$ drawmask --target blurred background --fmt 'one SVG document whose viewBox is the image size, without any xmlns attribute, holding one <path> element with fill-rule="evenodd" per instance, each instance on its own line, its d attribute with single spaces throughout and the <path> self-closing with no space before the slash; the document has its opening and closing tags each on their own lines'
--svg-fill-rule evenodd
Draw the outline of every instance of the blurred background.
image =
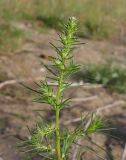
<svg viewBox="0 0 126 160">
<path fill-rule="evenodd" d="M 78 46 L 74 51 L 74 55 L 75 61 L 81 65 L 81 70 L 70 78 L 75 83 L 84 83 L 84 87 L 77 87 L 69 89 L 65 96 L 74 98 L 75 100 L 73 104 L 71 104 L 72 108 L 61 112 L 61 124 L 64 124 L 81 116 L 82 113 L 89 112 L 93 110 L 98 110 L 100 115 L 101 115 L 108 121 L 106 122 L 117 129 L 112 131 L 107 135 L 103 135 L 91 136 L 92 139 L 100 145 L 104 147 L 107 152 L 101 153 L 105 160 L 125 160 L 126 127 L 126 0 L 59 0 L 0 0 L 0 160 L 41 160 L 41 157 L 31 157 L 20 152 L 16 145 L 18 137 L 20 139 L 30 135 L 29 134 L 26 126 L 32 127 L 37 119 L 37 114 L 32 110 L 43 108 L 47 110 L 47 112 L 41 114 L 47 120 L 52 120 L 53 116 L 49 111 L 49 105 L 37 104 L 31 101 L 35 98 L 35 94 L 20 85 L 19 82 L 23 82 L 25 84 L 34 88 L 38 87 L 33 83 L 44 79 L 49 74 L 43 66 L 42 63 L 49 64 L 49 56 L 57 54 L 49 42 L 57 43 L 58 34 L 62 30 L 62 26 L 70 16 L 76 17 L 78 21 L 78 29 L 77 36 L 81 42 L 86 44 Z M 85 151 L 82 155 L 82 159 L 91 160 L 98 160 L 97 156 Z M 72 123 L 69 123 L 70 127 L 76 125 Z"/>
</svg>

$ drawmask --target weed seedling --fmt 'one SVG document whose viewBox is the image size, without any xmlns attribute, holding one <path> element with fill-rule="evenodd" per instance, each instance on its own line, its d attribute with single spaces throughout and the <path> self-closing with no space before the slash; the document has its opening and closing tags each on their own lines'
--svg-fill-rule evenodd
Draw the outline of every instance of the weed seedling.
<svg viewBox="0 0 126 160">
<path fill-rule="evenodd" d="M 86 138 L 88 135 L 93 133 L 97 131 L 103 131 L 103 126 L 102 119 L 91 114 L 81 118 L 79 126 L 72 130 L 65 129 L 61 128 L 61 126 L 59 122 L 60 118 L 60 112 L 70 103 L 70 99 L 65 99 L 64 95 L 64 91 L 69 88 L 71 84 L 68 80 L 71 74 L 76 73 L 79 69 L 79 65 L 75 65 L 73 58 L 72 51 L 75 46 L 79 44 L 79 42 L 75 36 L 77 29 L 77 23 L 76 19 L 72 17 L 67 22 L 64 27 L 64 29 L 59 37 L 59 40 L 61 44 L 59 47 L 53 46 L 56 49 L 57 55 L 56 57 L 51 57 L 52 65 L 45 65 L 46 69 L 50 72 L 51 76 L 47 78 L 52 80 L 58 85 L 56 90 L 48 84 L 48 81 L 46 80 L 43 82 L 37 83 L 38 88 L 37 90 L 31 89 L 36 92 L 38 96 L 36 97 L 35 101 L 41 103 L 45 103 L 50 105 L 50 110 L 55 116 L 54 121 L 49 123 L 40 123 L 36 125 L 35 129 L 30 131 L 31 135 L 29 139 L 24 140 L 21 145 L 24 149 L 24 151 L 32 154 L 36 154 L 41 156 L 45 159 L 60 160 L 66 160 L 71 159 L 71 150 L 74 150 L 74 146 L 78 145 L 78 154 L 74 155 L 76 160 L 79 160 L 81 155 L 80 148 L 87 149 L 94 153 L 96 151 L 87 146 L 82 145 L 78 143 L 78 139 L 82 138 Z M 56 72 L 51 69 L 55 68 Z M 101 157 L 97 155 L 99 158 Z"/>
</svg>

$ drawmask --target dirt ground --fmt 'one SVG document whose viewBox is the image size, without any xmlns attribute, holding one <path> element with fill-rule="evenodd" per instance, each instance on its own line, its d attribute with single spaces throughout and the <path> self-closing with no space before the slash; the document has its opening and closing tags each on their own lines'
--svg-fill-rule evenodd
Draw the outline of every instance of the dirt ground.
<svg viewBox="0 0 126 160">
<path fill-rule="evenodd" d="M 118 137 L 119 139 L 112 138 L 111 136 L 103 135 L 92 135 L 92 139 L 96 142 L 104 147 L 108 152 L 103 156 L 107 160 L 118 160 L 122 158 L 125 142 L 126 144 L 126 104 L 125 106 L 126 99 L 126 95 L 120 95 L 116 93 L 112 93 L 104 88 L 96 87 L 87 88 L 81 87 L 76 87 L 68 90 L 65 95 L 69 97 L 78 98 L 85 98 L 92 97 L 94 98 L 82 101 L 77 101 L 70 105 L 74 106 L 70 109 L 65 109 L 61 114 L 61 123 L 64 123 L 65 121 L 74 120 L 79 117 L 86 112 L 97 108 L 101 108 L 106 106 L 106 109 L 100 111 L 100 114 L 106 118 L 116 129 L 111 134 Z M 31 126 L 36 123 L 35 122 L 37 118 L 36 114 L 32 111 L 35 109 L 39 109 L 43 108 L 47 109 L 47 113 L 44 114 L 45 118 L 50 120 L 54 117 L 49 113 L 49 106 L 32 102 L 34 95 L 28 90 L 24 88 L 19 83 L 15 83 L 11 84 L 6 84 L 0 88 L 0 160 L 28 160 L 28 157 L 21 153 L 17 147 L 18 138 L 22 138 L 29 135 L 26 125 Z M 26 84 L 33 86 L 33 81 L 37 81 L 40 79 L 44 80 L 47 73 L 41 64 L 41 62 L 49 63 L 48 58 L 49 55 L 53 55 L 56 53 L 52 48 L 49 43 L 51 41 L 56 42 L 57 35 L 55 31 L 51 30 L 46 33 L 41 34 L 35 31 L 30 28 L 24 28 L 31 30 L 31 33 L 28 40 L 22 48 L 14 53 L 7 56 L 5 55 L 0 56 L 0 85 L 7 80 L 22 80 Z M 82 64 L 91 62 L 96 63 L 101 63 L 108 59 L 113 59 L 117 63 L 125 67 L 126 57 L 126 47 L 122 45 L 114 44 L 107 42 L 94 41 L 84 40 L 79 40 L 86 43 L 78 47 L 74 52 L 74 56 L 77 63 Z M 83 154 L 83 159 L 89 160 L 97 160 L 98 158 L 88 152 Z M 18 25 L 18 27 L 25 27 L 22 25 Z M 112 105 L 112 107 L 108 107 L 108 105 Z M 75 124 L 71 123 L 70 126 Z"/>
</svg>

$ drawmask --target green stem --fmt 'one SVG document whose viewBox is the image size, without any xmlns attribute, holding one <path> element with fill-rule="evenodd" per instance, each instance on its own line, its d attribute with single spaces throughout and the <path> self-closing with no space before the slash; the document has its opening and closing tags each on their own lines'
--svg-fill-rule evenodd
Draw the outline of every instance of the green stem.
<svg viewBox="0 0 126 160">
<path fill-rule="evenodd" d="M 61 73 L 60 80 L 59 79 L 59 84 L 57 94 L 57 99 L 56 97 L 57 101 L 56 104 L 57 102 L 56 111 L 56 127 L 55 125 L 56 129 L 56 150 L 57 160 L 62 160 L 61 157 L 61 149 L 60 140 L 60 136 L 59 121 L 59 114 L 60 112 L 59 105 L 61 94 L 61 90 L 60 90 L 62 83 L 63 77 L 63 73 Z"/>
<path fill-rule="evenodd" d="M 56 148 L 57 160 L 61 160 L 61 156 L 60 145 L 60 138 L 59 125 L 59 111 L 57 108 L 56 113 Z"/>
</svg>

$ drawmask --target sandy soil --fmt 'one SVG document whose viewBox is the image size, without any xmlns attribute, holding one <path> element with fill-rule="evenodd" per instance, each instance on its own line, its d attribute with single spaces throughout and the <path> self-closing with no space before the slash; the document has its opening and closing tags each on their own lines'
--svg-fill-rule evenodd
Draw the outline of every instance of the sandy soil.
<svg viewBox="0 0 126 160">
<path fill-rule="evenodd" d="M 31 126 L 34 124 L 37 117 L 33 110 L 43 108 L 47 109 L 47 113 L 44 114 L 46 119 L 52 119 L 53 117 L 49 111 L 49 106 L 33 103 L 32 100 L 34 96 L 31 92 L 23 87 L 17 83 L 14 84 L 6 85 L 0 88 L 0 160 L 28 160 L 28 157 L 24 157 L 24 154 L 20 152 L 17 146 L 17 138 L 22 138 L 29 135 L 26 125 Z M 123 153 L 124 147 L 126 140 L 126 110 L 125 106 L 126 99 L 126 95 L 120 95 L 116 93 L 112 93 L 103 88 L 90 88 L 76 87 L 68 90 L 65 95 L 69 97 L 78 98 L 83 98 L 95 96 L 94 99 L 85 101 L 78 101 L 72 104 L 71 103 L 72 109 L 65 109 L 61 114 L 61 123 L 63 124 L 65 121 L 74 120 L 79 117 L 86 112 L 98 108 L 104 107 L 115 103 L 115 105 L 100 112 L 100 114 L 108 120 L 108 123 L 112 123 L 112 124 L 117 130 L 110 133 L 114 136 L 117 136 L 121 139 L 117 140 L 106 135 L 92 135 L 92 139 L 101 145 L 108 150 L 108 153 L 103 153 L 106 160 L 115 160 L 121 159 Z M 51 30 L 47 33 L 40 34 L 34 31 L 30 34 L 29 38 L 24 46 L 19 50 L 12 54 L 8 56 L 4 55 L 0 57 L 0 84 L 7 80 L 23 80 L 25 84 L 33 85 L 32 81 L 40 79 L 44 80 L 47 73 L 41 64 L 41 62 L 49 63 L 48 58 L 49 55 L 54 55 L 55 53 L 49 43 L 51 41 L 56 42 L 53 40 L 57 38 L 56 32 Z M 101 63 L 110 58 L 120 65 L 125 65 L 126 47 L 118 45 L 111 44 L 108 42 L 101 42 L 85 40 L 80 40 L 86 44 L 77 48 L 74 52 L 75 59 L 78 63 L 82 64 L 91 62 L 96 63 Z M 97 158 L 88 152 L 84 153 L 82 159 L 91 160 L 97 160 Z M 70 126 L 74 125 L 76 123 L 71 123 Z"/>
</svg>

